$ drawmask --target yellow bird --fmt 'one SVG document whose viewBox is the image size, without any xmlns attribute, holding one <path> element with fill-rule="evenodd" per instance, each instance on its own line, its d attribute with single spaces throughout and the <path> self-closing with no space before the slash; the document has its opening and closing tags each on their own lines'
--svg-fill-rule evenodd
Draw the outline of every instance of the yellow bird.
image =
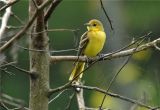
<svg viewBox="0 0 160 110">
<path fill-rule="evenodd" d="M 78 55 L 78 56 L 83 55 L 81 56 L 86 55 L 88 57 L 94 57 L 98 55 L 103 48 L 106 38 L 106 35 L 104 31 L 103 25 L 99 20 L 93 19 L 91 20 L 87 23 L 86 23 L 88 31 L 85 32 L 82 36 L 79 44 Z M 70 81 L 74 79 L 74 80 L 79 81 L 82 77 L 83 73 L 82 73 L 84 69 L 85 65 L 85 62 L 77 62 L 75 65 L 75 66 L 69 78 Z"/>
</svg>

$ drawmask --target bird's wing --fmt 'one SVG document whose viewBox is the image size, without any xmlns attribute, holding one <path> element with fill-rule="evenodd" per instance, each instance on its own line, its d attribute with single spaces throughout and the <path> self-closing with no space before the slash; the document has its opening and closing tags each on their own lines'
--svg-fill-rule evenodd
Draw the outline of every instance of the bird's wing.
<svg viewBox="0 0 160 110">
<path fill-rule="evenodd" d="M 80 41 L 77 55 L 79 56 L 84 54 L 83 53 L 83 52 L 87 45 L 89 40 L 87 35 L 88 31 L 84 33 L 81 37 Z"/>
</svg>

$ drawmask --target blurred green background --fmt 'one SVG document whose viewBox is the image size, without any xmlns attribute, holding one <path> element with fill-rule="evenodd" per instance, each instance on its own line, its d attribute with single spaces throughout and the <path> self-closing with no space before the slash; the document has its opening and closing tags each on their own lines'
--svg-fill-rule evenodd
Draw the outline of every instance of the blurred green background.
<svg viewBox="0 0 160 110">
<path fill-rule="evenodd" d="M 67 31 L 55 32 L 49 32 L 50 44 L 50 50 L 57 50 L 72 49 L 77 47 L 77 43 L 80 37 L 86 30 L 86 28 L 83 24 L 94 18 L 101 20 L 103 22 L 107 36 L 107 40 L 105 46 L 102 53 L 106 53 L 114 51 L 123 47 L 131 42 L 133 38 L 138 38 L 150 32 L 151 31 L 150 39 L 146 40 L 144 43 L 155 39 L 159 37 L 160 33 L 159 28 L 160 30 L 160 12 L 159 14 L 160 6 L 160 1 L 158 0 L 103 0 L 104 6 L 112 22 L 114 30 L 112 31 L 110 27 L 109 23 L 100 5 L 99 0 L 63 0 L 61 4 L 57 7 L 49 21 L 49 29 L 80 29 L 75 33 Z M 149 105 L 154 106 L 160 106 L 160 64 L 159 60 L 160 55 L 159 51 L 153 49 L 148 50 L 135 54 L 129 62 L 120 73 L 111 88 L 110 91 L 115 93 L 121 95 L 141 101 Z M 99 62 L 92 66 L 89 70 L 85 72 L 83 79 L 85 81 L 85 85 L 96 86 L 100 88 L 106 89 L 110 81 L 122 65 L 126 58 L 120 58 L 116 59 Z M 2 92 L 14 97 L 21 99 L 25 101 L 25 104 L 28 108 L 29 94 L 29 80 L 28 76 L 15 69 L 11 67 L 7 67 L 7 70 L 12 74 L 5 73 L 1 70 L 2 80 Z M 69 75 L 73 66 L 73 62 L 57 62 L 50 65 L 50 85 L 53 89 L 59 86 L 68 82 Z M 13 61 L 17 61 L 16 65 L 24 69 L 29 69 L 29 64 L 28 51 L 21 49 L 15 45 L 5 53 L 7 62 Z M 98 93 L 94 91 L 90 91 L 84 90 L 85 103 L 87 107 L 94 107 L 96 108 L 100 106 L 103 96 L 103 94 Z M 128 110 L 135 105 L 118 99 L 108 97 L 103 106 L 114 110 Z M 49 110 L 64 110 L 69 100 L 69 96 L 73 93 L 73 90 L 69 90 L 65 92 L 58 98 L 49 105 Z M 29 21 L 28 20 L 28 0 L 22 0 L 13 6 L 12 11 L 25 22 Z M 28 48 L 28 35 L 25 35 L 17 44 Z M 6 40 L 19 30 L 17 29 L 8 29 L 4 36 L 8 37 L 2 40 Z M 50 53 L 53 55 L 76 55 L 76 51 L 71 51 L 67 52 L 60 52 Z M 22 26 L 15 18 L 11 17 L 8 25 L 15 26 Z M 71 110 L 77 110 L 77 104 L 75 96 L 71 105 Z M 146 109 L 138 107 L 134 110 L 144 110 Z M 3 14 L 1 12 L 1 17 Z M 55 94 L 53 97 L 57 96 Z"/>
</svg>

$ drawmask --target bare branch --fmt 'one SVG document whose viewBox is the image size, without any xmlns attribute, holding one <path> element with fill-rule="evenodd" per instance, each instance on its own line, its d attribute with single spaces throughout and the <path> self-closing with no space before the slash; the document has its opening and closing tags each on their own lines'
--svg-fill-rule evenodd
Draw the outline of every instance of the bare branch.
<svg viewBox="0 0 160 110">
<path fill-rule="evenodd" d="M 117 73 L 116 71 L 116 73 L 111 80 L 108 87 L 107 88 L 106 92 L 108 92 L 115 81 L 117 77 L 123 68 L 127 65 L 133 54 L 131 54 L 125 61 L 124 63 L 118 71 Z M 147 37 L 146 35 L 137 45 L 135 49 L 133 50 L 136 51 L 136 49 L 140 46 L 138 45 L 142 45 L 141 44 Z M 105 94 L 102 100 L 102 102 L 100 106 L 100 109 L 102 109 L 102 107 L 107 95 Z"/>
<path fill-rule="evenodd" d="M 79 90 L 81 91 L 76 91 L 77 101 L 79 110 L 85 110 L 85 104 L 83 94 L 83 89 Z"/>
<path fill-rule="evenodd" d="M 73 99 L 74 95 L 75 97 L 75 91 L 69 98 L 68 104 L 67 105 L 65 109 L 66 110 L 70 110 L 71 103 Z"/>
<path fill-rule="evenodd" d="M 24 73 L 28 75 L 32 75 L 34 73 L 31 73 L 31 72 L 21 68 L 11 64 L 8 66 L 10 66 Z"/>
<path fill-rule="evenodd" d="M 32 75 L 32 73 L 31 72 L 26 70 L 12 64 L 17 63 L 15 62 L 5 62 L 5 64 L 1 65 L 0 64 L 0 69 L 5 72 L 9 73 L 9 72 L 5 70 L 7 69 L 2 69 L 2 67 L 10 66 L 28 75 Z"/>
<path fill-rule="evenodd" d="M 32 17 L 24 27 L 22 30 L 21 30 L 7 42 L 2 46 L 0 48 L 0 53 L 3 52 L 3 51 L 11 46 L 13 42 L 21 38 L 30 27 L 36 18 L 40 10 L 44 9 L 48 4 L 49 6 L 49 3 L 53 1 L 49 0 L 47 1 L 46 1 L 41 5 L 39 7 L 36 11 Z"/>
<path fill-rule="evenodd" d="M 4 103 L 0 101 L 0 106 L 6 109 L 6 110 L 10 110 L 9 109 Z"/>
<path fill-rule="evenodd" d="M 23 20 L 20 19 L 17 15 L 12 12 L 11 13 L 11 14 L 17 21 L 23 25 L 24 24 Z"/>
<path fill-rule="evenodd" d="M 17 62 L 7 62 L 7 63 L 0 65 L 0 68 L 3 67 L 11 65 Z"/>
<path fill-rule="evenodd" d="M 101 7 L 104 12 L 106 17 L 107 17 L 108 20 L 112 30 L 114 30 L 112 24 L 112 22 L 109 17 L 104 7 L 102 0 L 100 0 Z"/>
<path fill-rule="evenodd" d="M 6 4 L 8 5 L 6 5 L 1 8 L 0 7 L 0 11 L 2 11 L 11 6 L 21 0 L 9 0 L 11 1 Z"/>
<path fill-rule="evenodd" d="M 80 30 L 78 29 L 67 29 L 63 28 L 65 29 L 61 28 L 63 29 L 50 29 L 44 30 L 40 32 L 32 33 L 26 33 L 29 34 L 33 34 L 31 35 L 36 34 L 38 34 L 46 32 L 56 32 L 61 31 L 59 32 L 63 31 L 74 32 Z"/>
<path fill-rule="evenodd" d="M 0 42 L 1 40 L 7 26 L 8 21 L 11 14 L 11 7 L 10 5 L 7 9 L 6 7 L 6 11 L 2 18 L 2 21 L 0 31 Z"/>
<path fill-rule="evenodd" d="M 132 54 L 137 53 L 141 51 L 142 51 L 155 47 L 155 44 L 160 44 L 160 38 L 157 39 L 151 42 L 141 45 L 136 49 L 137 48 L 133 48 L 126 50 L 115 53 L 114 52 L 112 53 L 104 54 L 105 57 L 102 59 L 100 59 L 99 57 L 95 57 L 91 59 L 94 61 L 99 60 L 99 61 L 108 60 L 115 58 L 118 58 L 128 56 Z M 86 62 L 87 61 L 87 57 L 85 56 L 78 56 L 80 57 L 76 56 L 51 56 L 50 59 L 50 61 L 54 63 L 60 61 L 77 61 L 77 59 L 82 62 Z"/>
<path fill-rule="evenodd" d="M 48 9 L 45 14 L 44 22 L 46 23 L 49 18 L 55 9 L 62 0 L 53 0 L 53 1 Z"/>
<path fill-rule="evenodd" d="M 49 101 L 49 104 L 55 100 L 63 93 L 67 90 L 69 89 L 66 89 L 62 91 L 52 99 Z"/>
<path fill-rule="evenodd" d="M 160 51 L 160 47 L 158 46 L 156 45 L 158 44 L 154 44 L 154 47 L 158 50 Z"/>
<path fill-rule="evenodd" d="M 0 94 L 1 96 L 0 102 L 0 106 L 2 106 L 7 105 L 14 106 L 14 107 L 22 109 L 22 108 L 26 109 L 28 108 L 24 107 L 24 101 L 20 99 L 15 98 L 3 93 Z M 6 110 L 10 110 L 12 109 L 8 109 Z M 7 107 L 8 106 L 6 106 L 6 107 Z"/>
<path fill-rule="evenodd" d="M 81 88 L 88 90 L 92 90 L 93 92 L 93 90 L 101 93 L 106 94 L 112 97 L 120 99 L 131 103 L 136 104 L 143 107 L 148 108 L 146 109 L 156 110 L 157 109 L 157 110 L 159 110 L 157 108 L 160 108 L 158 107 L 156 107 L 156 108 L 154 107 L 149 106 L 143 103 L 139 102 L 136 100 L 123 96 L 119 95 L 120 94 L 115 94 L 110 92 L 106 92 L 106 90 L 101 89 L 97 87 L 86 86 L 78 85 L 72 85 L 72 87 L 76 87 Z"/>
<path fill-rule="evenodd" d="M 70 87 L 71 87 L 71 82 L 69 82 L 59 87 L 54 89 L 50 89 L 48 93 L 48 97 L 49 97 L 54 93 L 64 90 Z"/>
</svg>

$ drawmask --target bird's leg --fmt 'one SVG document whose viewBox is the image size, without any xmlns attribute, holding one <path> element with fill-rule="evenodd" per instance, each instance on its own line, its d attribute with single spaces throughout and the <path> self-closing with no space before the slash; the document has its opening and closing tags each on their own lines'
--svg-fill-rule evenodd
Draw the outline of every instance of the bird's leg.
<svg viewBox="0 0 160 110">
<path fill-rule="evenodd" d="M 87 57 L 86 62 L 86 66 L 88 67 L 91 63 L 92 65 L 93 59 L 92 57 L 91 57 Z"/>
<path fill-rule="evenodd" d="M 99 60 L 104 60 L 105 58 L 105 54 L 100 54 L 99 52 L 98 57 Z"/>
</svg>

